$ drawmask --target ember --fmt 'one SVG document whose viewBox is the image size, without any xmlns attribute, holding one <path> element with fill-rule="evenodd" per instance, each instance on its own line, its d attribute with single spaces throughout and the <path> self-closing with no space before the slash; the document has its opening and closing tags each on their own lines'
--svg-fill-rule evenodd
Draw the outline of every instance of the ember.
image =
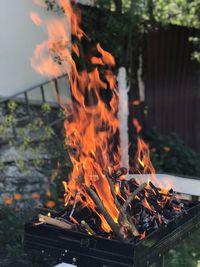
<svg viewBox="0 0 200 267">
<path fill-rule="evenodd" d="M 67 0 L 60 0 L 59 4 L 65 14 L 66 21 L 71 20 L 71 29 L 75 42 L 71 47 L 65 30 L 66 26 L 64 22 L 55 19 L 46 23 L 39 21 L 35 13 L 34 18 L 36 24 L 42 24 L 48 26 L 49 40 L 36 48 L 32 63 L 33 67 L 42 74 L 55 75 L 61 74 L 63 70 L 68 74 L 73 102 L 65 108 L 66 112 L 65 128 L 66 132 L 66 142 L 73 165 L 73 172 L 67 181 L 63 183 L 65 188 L 65 208 L 61 213 L 51 217 L 39 214 L 39 223 L 52 224 L 64 229 L 71 229 L 91 235 L 117 239 L 126 242 L 137 242 L 159 227 L 163 227 L 170 221 L 186 212 L 184 206 L 178 199 L 171 188 L 162 189 L 157 187 L 150 181 L 141 184 L 134 179 L 125 180 L 126 169 L 121 166 L 120 147 L 116 144 L 119 126 L 117 115 L 118 109 L 118 96 L 116 78 L 112 70 L 115 65 L 115 60 L 113 56 L 102 48 L 100 44 L 96 44 L 96 54 L 90 57 L 90 62 L 93 66 L 91 71 L 84 70 L 79 71 L 73 58 L 83 56 L 81 40 L 87 37 L 79 25 L 80 19 Z M 151 163 L 148 147 L 141 138 L 138 138 L 138 150 L 135 162 L 135 173 L 150 174 L 154 175 L 155 171 Z M 138 135 L 141 130 L 141 125 L 135 119 L 133 123 Z M 46 49 L 50 51 L 50 56 L 45 59 L 42 55 Z M 106 90 L 110 97 L 106 102 L 103 96 Z"/>
</svg>

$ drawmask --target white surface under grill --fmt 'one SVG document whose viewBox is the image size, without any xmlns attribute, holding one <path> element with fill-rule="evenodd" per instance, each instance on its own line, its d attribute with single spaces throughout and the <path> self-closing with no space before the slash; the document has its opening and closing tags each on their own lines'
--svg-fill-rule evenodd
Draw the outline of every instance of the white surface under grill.
<svg viewBox="0 0 200 267">
<path fill-rule="evenodd" d="M 61 263 L 55 266 L 53 267 L 75 267 L 77 266 L 65 263 Z"/>
<path fill-rule="evenodd" d="M 155 175 L 156 179 L 154 179 L 151 175 L 147 174 L 149 175 L 126 175 L 126 177 L 127 179 L 134 178 L 139 181 L 144 182 L 148 180 L 149 178 L 153 183 L 154 185 L 159 186 L 159 182 L 161 184 L 163 188 L 166 188 L 169 184 L 170 182 L 171 188 L 175 191 L 179 193 L 196 196 L 200 196 L 200 179 L 195 179 L 170 175 L 166 174 L 157 174 Z"/>
</svg>

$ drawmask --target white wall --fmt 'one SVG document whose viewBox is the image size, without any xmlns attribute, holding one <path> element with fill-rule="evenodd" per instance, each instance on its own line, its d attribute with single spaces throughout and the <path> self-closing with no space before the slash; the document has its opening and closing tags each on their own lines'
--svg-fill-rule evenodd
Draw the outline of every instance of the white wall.
<svg viewBox="0 0 200 267">
<path fill-rule="evenodd" d="M 40 7 L 35 5 L 32 0 L 0 0 L 0 97 L 10 96 L 46 81 L 48 79 L 36 73 L 31 67 L 30 60 L 36 45 L 41 43 L 48 38 L 44 29 L 35 25 L 31 20 L 29 15 L 31 11 L 35 11 L 44 19 L 49 19 L 52 15 Z"/>
</svg>

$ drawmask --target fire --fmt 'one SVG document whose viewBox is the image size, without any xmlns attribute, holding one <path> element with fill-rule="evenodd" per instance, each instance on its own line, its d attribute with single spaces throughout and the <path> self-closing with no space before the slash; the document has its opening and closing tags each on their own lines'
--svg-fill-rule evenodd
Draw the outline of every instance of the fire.
<svg viewBox="0 0 200 267">
<path fill-rule="evenodd" d="M 144 239 L 146 235 L 146 231 L 145 231 L 140 235 L 140 239 Z"/>
<path fill-rule="evenodd" d="M 133 120 L 133 124 L 136 129 L 136 131 L 139 135 L 140 131 L 141 133 L 142 127 L 138 121 L 138 120 L 134 118 Z"/>
<path fill-rule="evenodd" d="M 142 166 L 142 173 L 145 174 L 155 174 L 155 170 L 151 162 L 150 158 L 150 154 L 148 146 L 141 138 L 138 138 L 138 144 L 137 159 L 140 166 L 141 168 Z"/>
<path fill-rule="evenodd" d="M 34 12 L 32 12 L 31 11 L 30 16 L 35 25 L 40 26 L 41 26 L 43 22 L 42 21 L 38 14 Z"/>
<path fill-rule="evenodd" d="M 120 166 L 120 146 L 116 147 L 115 140 L 118 133 L 119 124 L 117 116 L 118 108 L 118 96 L 116 82 L 116 78 L 111 69 L 115 66 L 115 59 L 111 54 L 103 49 L 99 43 L 96 46 L 96 55 L 90 57 L 90 62 L 93 66 L 89 72 L 85 69 L 79 72 L 73 56 L 82 57 L 81 39 L 87 37 L 80 26 L 80 15 L 75 12 L 68 0 L 57 1 L 65 14 L 65 20 L 61 19 L 54 19 L 44 22 L 35 13 L 31 15 L 32 20 L 38 25 L 45 25 L 48 33 L 49 39 L 36 47 L 32 60 L 31 60 L 33 68 L 40 73 L 49 77 L 56 76 L 67 73 L 72 95 L 73 103 L 65 107 L 66 119 L 64 124 L 66 132 L 66 143 L 73 166 L 73 170 L 68 180 L 63 183 L 65 191 L 65 207 L 69 204 L 74 207 L 78 202 L 83 207 L 88 207 L 100 218 L 102 229 L 106 232 L 111 232 L 111 228 L 103 213 L 101 213 L 92 197 L 88 194 L 87 188 L 92 188 L 101 201 L 114 223 L 118 224 L 119 216 L 121 211 L 112 192 L 112 189 L 108 179 L 111 171 L 117 166 Z M 148 145 L 139 137 L 138 142 L 137 160 L 139 173 L 155 175 L 155 170 L 151 162 Z M 144 207 L 153 213 L 154 211 L 147 200 L 149 192 L 145 191 L 145 197 L 142 201 Z M 114 186 L 113 190 L 120 198 L 124 202 L 126 201 L 125 197 L 120 195 L 120 182 L 118 181 Z M 102 91 L 107 90 L 111 96 L 111 100 L 106 102 L 102 98 Z M 133 123 L 136 128 L 138 135 L 142 128 L 138 121 L 134 118 Z M 72 44 L 69 35 L 69 23 L 71 27 L 72 34 L 75 38 L 76 42 Z M 78 225 L 78 221 L 73 217 L 73 208 L 70 215 L 70 220 Z M 132 232 L 136 231 L 128 223 L 127 217 L 125 215 L 124 220 Z M 131 192 L 125 188 L 126 198 L 131 197 Z M 151 188 L 148 182 L 143 190 Z M 139 196 L 135 195 L 132 199 L 141 200 Z M 141 239 L 146 235 L 145 231 L 141 235 Z M 155 196 L 156 192 L 152 189 Z"/>
<path fill-rule="evenodd" d="M 144 198 L 143 202 L 142 200 L 144 207 L 145 207 L 152 212 L 153 212 L 153 210 L 151 206 L 149 204 L 147 200 L 147 198 Z"/>
<path fill-rule="evenodd" d="M 115 185 L 115 192 L 118 196 L 120 189 L 119 184 L 117 182 Z"/>
<path fill-rule="evenodd" d="M 96 47 L 98 52 L 101 54 L 102 58 L 102 62 L 106 65 L 110 66 L 114 66 L 115 64 L 115 60 L 113 56 L 109 53 L 101 48 L 100 44 L 98 43 Z"/>
<path fill-rule="evenodd" d="M 108 166 L 113 164 L 112 159 L 109 155 L 112 155 L 114 151 L 111 140 L 118 130 L 117 109 L 117 96 L 116 92 L 112 92 L 112 99 L 108 106 L 101 98 L 100 94 L 102 89 L 108 90 L 105 80 L 109 83 L 111 91 L 115 88 L 116 80 L 110 68 L 115 65 L 114 57 L 97 44 L 96 49 L 100 56 L 98 58 L 92 57 L 91 62 L 95 65 L 101 64 L 105 66 L 105 73 L 100 73 L 98 67 L 94 67 L 90 72 L 85 71 L 79 72 L 71 55 L 71 48 L 69 45 L 69 38 L 66 32 L 66 26 L 63 20 L 58 20 L 54 19 L 46 23 L 49 39 L 41 45 L 37 46 L 32 61 L 32 66 L 42 74 L 46 74 L 49 76 L 60 76 L 63 70 L 67 72 L 73 97 L 75 101 L 70 109 L 70 113 L 73 120 L 65 120 L 66 138 L 66 143 L 70 150 L 73 150 L 70 155 L 74 168 L 68 183 L 64 183 L 65 189 L 65 200 L 66 205 L 76 193 L 78 191 L 85 196 L 87 201 L 95 212 L 98 213 L 96 207 L 85 192 L 83 184 L 89 187 L 92 185 L 115 222 L 118 220 L 119 212 L 115 204 L 109 188 L 109 184 L 103 170 L 108 170 Z M 60 6 L 64 9 L 66 20 L 71 23 L 72 34 L 79 39 L 83 38 L 85 34 L 79 25 L 80 17 L 76 15 L 68 0 L 59 0 Z M 72 44 L 72 51 L 78 56 L 80 56 L 79 44 Z M 99 215 L 105 230 L 110 231 L 110 229 L 101 215 Z M 47 48 L 52 54 L 45 57 L 42 56 Z M 61 65 L 55 63 L 55 58 L 60 60 Z M 88 104 L 84 96 L 88 95 Z M 35 23 L 38 24 L 38 19 L 34 19 Z M 38 16 L 32 14 L 32 19 Z M 69 70 L 68 62 L 72 64 Z M 66 115 L 68 115 L 69 109 L 66 109 Z M 79 201 L 84 201 L 80 197 Z M 104 80 L 101 78 L 104 74 Z"/>
</svg>

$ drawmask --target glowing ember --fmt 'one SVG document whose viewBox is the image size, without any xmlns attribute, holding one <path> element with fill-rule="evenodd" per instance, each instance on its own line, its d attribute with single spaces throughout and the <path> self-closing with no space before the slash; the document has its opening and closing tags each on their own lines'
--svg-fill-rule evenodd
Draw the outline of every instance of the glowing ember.
<svg viewBox="0 0 200 267">
<path fill-rule="evenodd" d="M 108 237 L 115 237 L 128 240 L 134 237 L 144 238 L 148 231 L 167 221 L 163 212 L 164 207 L 169 211 L 168 218 L 170 219 L 173 212 L 182 212 L 183 208 L 177 199 L 175 202 L 169 189 L 162 190 L 155 187 L 150 183 L 139 185 L 134 180 L 126 181 L 123 176 L 127 171 L 121 166 L 120 149 L 116 142 L 119 131 L 119 124 L 117 116 L 118 108 L 118 96 L 115 76 L 111 70 L 115 65 L 115 59 L 111 54 L 103 49 L 99 43 L 96 46 L 96 54 L 91 56 L 90 62 L 93 66 L 90 71 L 85 70 L 79 71 L 76 65 L 74 56 L 80 58 L 82 54 L 81 40 L 87 37 L 80 26 L 80 18 L 73 9 L 69 1 L 65 0 L 57 1 L 65 14 L 65 19 L 53 19 L 43 23 L 37 14 L 32 13 L 31 18 L 38 25 L 46 25 L 49 36 L 49 40 L 37 46 L 32 61 L 32 65 L 39 73 L 55 77 L 67 72 L 73 101 L 70 106 L 65 107 L 66 113 L 65 127 L 66 131 L 66 142 L 73 165 L 73 170 L 67 182 L 63 182 L 65 190 L 65 212 L 61 218 L 70 224 L 75 224 L 85 229 L 88 234 L 96 234 Z M 151 163 L 148 146 L 139 137 L 136 164 L 138 173 L 148 174 L 156 173 Z M 71 46 L 68 30 L 69 24 L 75 41 Z M 141 126 L 135 118 L 133 122 L 138 134 L 141 130 Z M 110 100 L 105 102 L 102 96 L 103 91 L 109 92 Z"/>
</svg>

